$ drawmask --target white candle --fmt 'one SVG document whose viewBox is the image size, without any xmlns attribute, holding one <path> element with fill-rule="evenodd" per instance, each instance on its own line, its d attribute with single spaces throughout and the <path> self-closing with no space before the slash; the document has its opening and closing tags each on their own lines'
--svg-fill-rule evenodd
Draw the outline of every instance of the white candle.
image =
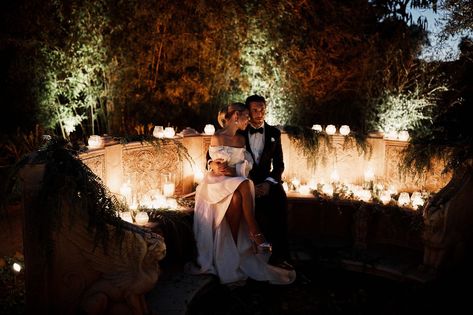
<svg viewBox="0 0 473 315">
<path fill-rule="evenodd" d="M 346 136 L 350 133 L 350 129 L 348 125 L 342 125 L 339 130 L 342 135 Z"/>
<path fill-rule="evenodd" d="M 127 211 L 125 212 L 121 212 L 119 216 L 120 216 L 121 219 L 127 222 L 132 223 L 133 221 L 132 217 L 131 212 Z"/>
<path fill-rule="evenodd" d="M 309 195 L 311 194 L 310 189 L 311 188 L 307 185 L 301 185 L 298 190 L 300 194 L 305 195 Z"/>
<path fill-rule="evenodd" d="M 316 131 L 317 132 L 321 132 L 323 130 L 321 125 L 319 124 L 315 124 L 312 126 L 312 130 Z"/>
<path fill-rule="evenodd" d="M 91 135 L 88 140 L 88 148 L 91 149 L 97 149 L 103 147 L 103 140 L 101 136 L 95 135 Z"/>
<path fill-rule="evenodd" d="M 174 198 L 168 198 L 166 199 L 167 207 L 174 210 L 177 210 L 179 206 L 178 205 L 177 200 Z"/>
<path fill-rule="evenodd" d="M 322 192 L 327 195 L 331 197 L 333 196 L 333 186 L 330 184 L 324 184 L 322 188 Z"/>
<path fill-rule="evenodd" d="M 163 186 L 163 192 L 164 196 L 169 197 L 173 195 L 175 190 L 175 184 L 170 182 L 168 183 L 164 183 Z"/>
<path fill-rule="evenodd" d="M 325 131 L 328 135 L 332 135 L 336 133 L 336 127 L 334 125 L 330 124 L 329 126 L 328 124 L 325 130 Z"/>
<path fill-rule="evenodd" d="M 135 220 L 136 224 L 140 225 L 144 225 L 148 223 L 149 221 L 149 217 L 147 213 L 148 212 L 138 212 L 135 217 Z"/>
<path fill-rule="evenodd" d="M 163 126 L 155 126 L 153 130 L 153 136 L 157 138 L 163 138 L 164 136 L 164 130 Z"/>
<path fill-rule="evenodd" d="M 336 183 L 339 182 L 340 179 L 337 169 L 334 169 L 331 174 L 330 177 L 332 183 Z"/>
<path fill-rule="evenodd" d="M 164 137 L 169 138 L 173 138 L 175 134 L 175 132 L 174 128 L 170 127 L 166 127 L 164 130 Z"/>
<path fill-rule="evenodd" d="M 387 204 L 389 203 L 391 199 L 391 195 L 389 191 L 383 191 L 382 193 L 381 191 L 380 198 L 381 202 L 386 205 Z"/>
<path fill-rule="evenodd" d="M 131 205 L 132 201 L 132 191 L 131 186 L 127 183 L 123 183 L 120 188 L 120 193 L 123 197 L 127 205 Z"/>
<path fill-rule="evenodd" d="M 374 180 L 374 170 L 371 168 L 369 168 L 365 170 L 364 175 L 364 179 L 366 182 L 370 182 Z"/>
<path fill-rule="evenodd" d="M 409 205 L 410 201 L 409 193 L 405 192 L 401 192 L 398 199 L 398 205 L 402 207 L 402 206 L 406 206 Z"/>
<path fill-rule="evenodd" d="M 207 135 L 213 135 L 215 132 L 215 127 L 211 124 L 207 124 L 204 129 L 204 133 Z"/>
</svg>

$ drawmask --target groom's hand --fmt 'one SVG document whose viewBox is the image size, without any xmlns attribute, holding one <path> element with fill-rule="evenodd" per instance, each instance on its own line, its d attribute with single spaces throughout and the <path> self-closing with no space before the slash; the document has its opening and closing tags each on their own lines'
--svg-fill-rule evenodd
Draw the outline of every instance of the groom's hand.
<svg viewBox="0 0 473 315">
<path fill-rule="evenodd" d="M 255 193 L 256 197 L 260 197 L 265 196 L 269 194 L 270 187 L 270 183 L 266 182 L 264 182 L 255 186 Z"/>
<path fill-rule="evenodd" d="M 229 167 L 227 162 L 222 159 L 217 159 L 210 162 L 210 166 L 214 175 L 219 176 L 235 176 L 236 174 L 235 169 L 231 167 Z"/>
</svg>

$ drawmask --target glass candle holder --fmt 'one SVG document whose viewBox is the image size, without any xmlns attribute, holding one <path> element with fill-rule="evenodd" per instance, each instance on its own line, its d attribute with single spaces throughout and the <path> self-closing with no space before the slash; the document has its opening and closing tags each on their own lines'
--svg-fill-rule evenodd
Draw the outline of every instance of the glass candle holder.
<svg viewBox="0 0 473 315">
<path fill-rule="evenodd" d="M 162 191 L 164 196 L 167 197 L 173 196 L 175 191 L 175 174 L 168 172 L 170 173 L 165 173 L 161 174 L 161 179 Z"/>
<path fill-rule="evenodd" d="M 215 132 L 215 127 L 211 124 L 207 124 L 204 129 L 204 133 L 207 135 L 213 135 Z"/>
</svg>

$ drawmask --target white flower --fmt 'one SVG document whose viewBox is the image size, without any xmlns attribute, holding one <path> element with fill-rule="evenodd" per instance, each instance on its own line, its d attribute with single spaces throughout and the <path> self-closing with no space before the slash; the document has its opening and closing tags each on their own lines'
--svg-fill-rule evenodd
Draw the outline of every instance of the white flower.
<svg viewBox="0 0 473 315">
<path fill-rule="evenodd" d="M 271 137 L 271 142 L 275 142 L 275 138 Z"/>
</svg>

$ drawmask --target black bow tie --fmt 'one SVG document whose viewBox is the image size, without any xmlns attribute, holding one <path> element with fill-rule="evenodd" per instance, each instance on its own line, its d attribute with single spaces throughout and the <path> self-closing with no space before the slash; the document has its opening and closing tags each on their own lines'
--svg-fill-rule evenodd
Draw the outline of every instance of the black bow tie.
<svg viewBox="0 0 473 315">
<path fill-rule="evenodd" d="M 264 127 L 256 128 L 250 127 L 249 132 L 251 133 L 249 134 L 259 133 L 263 134 L 264 129 L 262 128 Z"/>
</svg>

